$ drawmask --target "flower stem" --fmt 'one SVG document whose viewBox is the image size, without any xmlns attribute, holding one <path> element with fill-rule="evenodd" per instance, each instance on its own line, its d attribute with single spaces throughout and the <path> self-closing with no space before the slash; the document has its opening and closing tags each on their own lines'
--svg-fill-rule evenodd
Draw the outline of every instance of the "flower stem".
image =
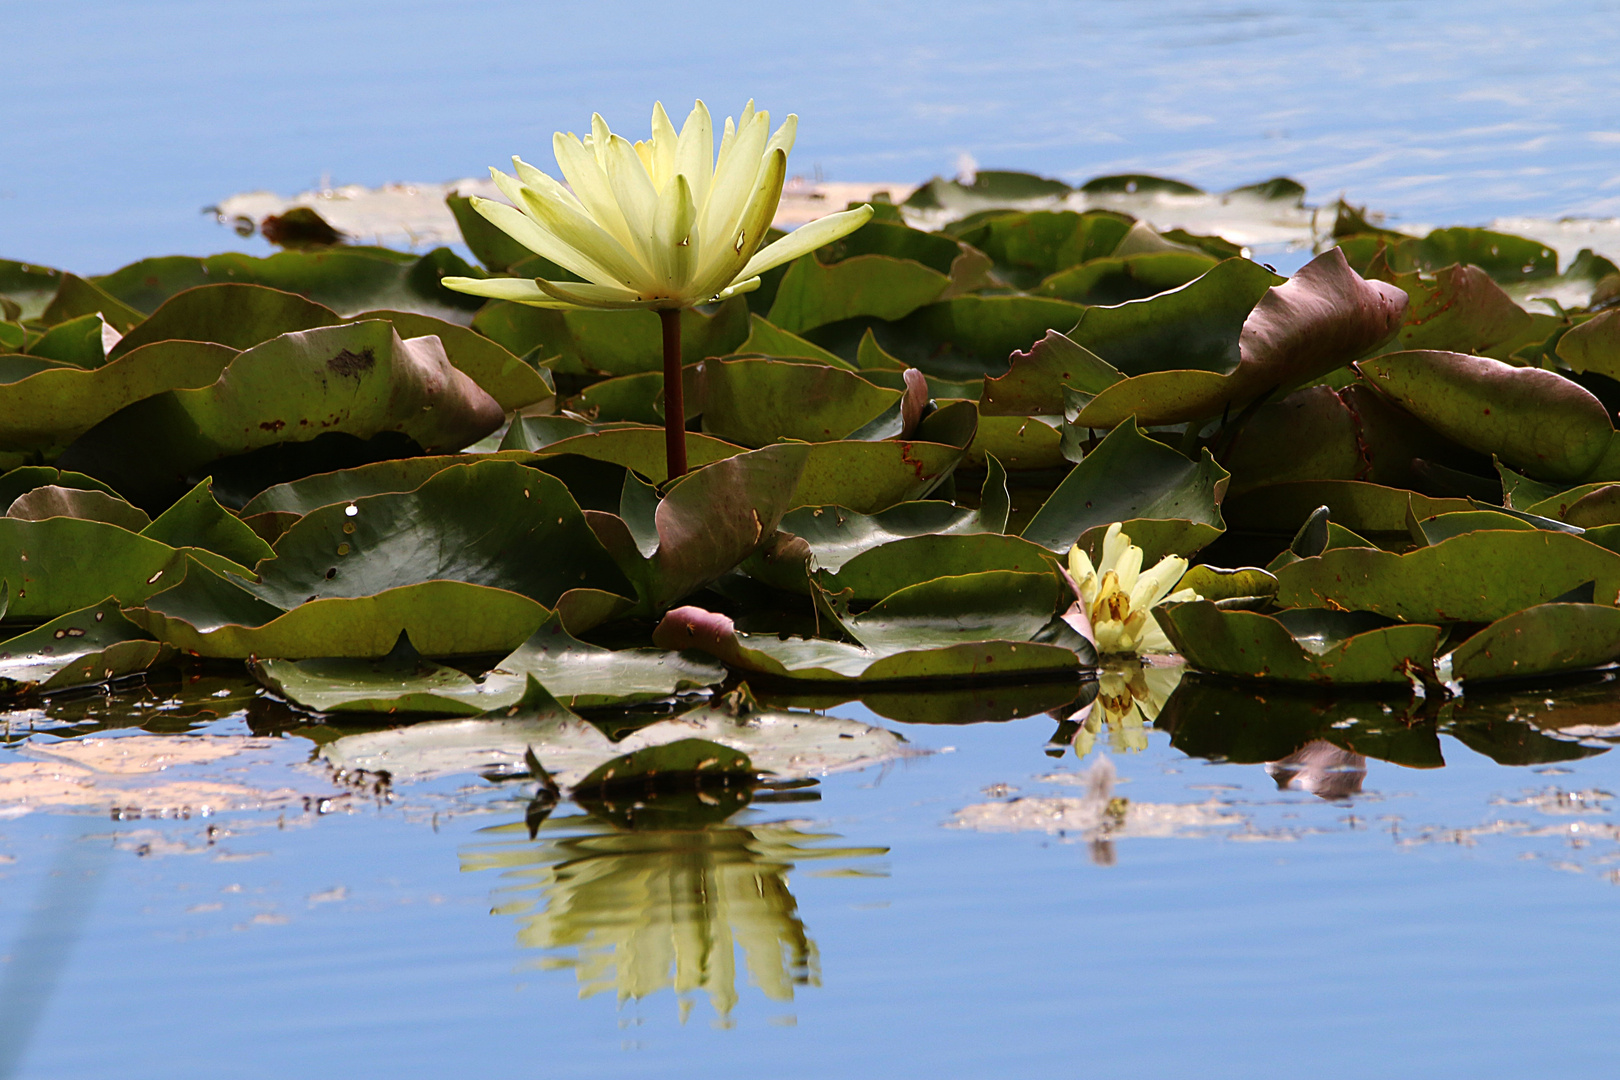
<svg viewBox="0 0 1620 1080">
<path fill-rule="evenodd" d="M 684 391 L 681 357 L 680 309 L 660 309 L 659 313 L 662 329 L 663 359 L 665 401 L 666 469 L 669 480 L 684 475 L 687 470 L 685 435 Z"/>
</svg>

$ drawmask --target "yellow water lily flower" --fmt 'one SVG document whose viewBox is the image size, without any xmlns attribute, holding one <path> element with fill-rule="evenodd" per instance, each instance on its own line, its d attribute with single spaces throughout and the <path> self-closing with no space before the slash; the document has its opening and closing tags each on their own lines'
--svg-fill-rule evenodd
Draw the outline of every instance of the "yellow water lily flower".
<svg viewBox="0 0 1620 1080">
<path fill-rule="evenodd" d="M 1122 530 L 1119 522 L 1106 529 L 1099 570 L 1077 543 L 1071 547 L 1068 557 L 1070 574 L 1074 578 L 1093 629 L 1097 650 L 1102 655 L 1160 653 L 1176 651 L 1150 612 L 1159 603 L 1201 599 L 1192 588 L 1171 592 L 1189 567 L 1186 558 L 1168 555 L 1149 570 L 1142 571 L 1143 552 Z"/>
<path fill-rule="evenodd" d="M 823 217 L 761 248 L 780 201 L 798 119 L 792 114 L 772 135 L 768 111 L 756 111 L 751 100 L 735 123 L 727 117 L 716 159 L 710 113 L 699 100 L 678 135 L 661 104 L 654 105 L 650 139 L 634 143 L 612 132 L 600 115 L 594 115 L 588 136 L 557 132 L 552 143 L 565 184 L 515 157 L 515 177 L 491 168 L 495 183 L 511 204 L 474 198 L 471 205 L 490 222 L 523 245 L 585 281 L 562 282 L 539 279 L 446 277 L 442 284 L 456 291 L 543 307 L 678 310 L 757 289 L 762 273 L 853 232 L 873 216 L 869 205 Z"/>
<path fill-rule="evenodd" d="M 1178 662 L 1129 659 L 1112 661 L 1098 671 L 1098 694 L 1094 700 L 1070 719 L 1076 726 L 1071 740 L 1078 758 L 1086 757 L 1105 727 L 1108 732 L 1110 749 L 1116 753 L 1141 752 L 1149 746 L 1147 730 L 1182 679 L 1186 667 Z"/>
</svg>

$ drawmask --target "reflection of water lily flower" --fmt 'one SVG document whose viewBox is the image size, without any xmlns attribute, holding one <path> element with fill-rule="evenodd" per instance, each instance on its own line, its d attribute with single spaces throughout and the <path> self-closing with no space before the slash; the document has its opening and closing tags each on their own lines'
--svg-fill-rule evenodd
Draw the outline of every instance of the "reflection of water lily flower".
<svg viewBox="0 0 1620 1080">
<path fill-rule="evenodd" d="M 1174 648 L 1151 614 L 1151 608 L 1163 602 L 1201 599 L 1191 588 L 1170 592 L 1187 570 L 1187 559 L 1168 555 L 1147 571 L 1142 571 L 1143 553 L 1116 522 L 1106 529 L 1099 570 L 1077 543 L 1069 551 L 1069 571 L 1080 591 L 1100 654 L 1173 653 Z"/>
<path fill-rule="evenodd" d="M 761 273 L 852 232 L 873 215 L 869 206 L 826 216 L 761 249 L 780 199 L 798 118 L 792 115 L 771 135 L 768 114 L 749 103 L 736 123 L 727 118 L 716 161 L 710 113 L 700 100 L 678 135 L 661 104 L 654 107 L 651 139 L 636 144 L 612 133 L 600 115 L 594 115 L 589 135 L 555 134 L 554 153 L 567 186 L 515 157 L 516 178 L 491 169 L 497 186 L 513 206 L 474 198 L 474 209 L 524 246 L 584 280 L 576 282 L 498 278 L 444 278 L 442 284 L 457 291 L 550 308 L 630 308 L 681 309 L 757 289 Z"/>
<path fill-rule="evenodd" d="M 1147 727 L 1153 722 L 1166 701 L 1179 684 L 1185 669 L 1181 664 L 1164 665 L 1131 660 L 1108 664 L 1098 672 L 1098 695 L 1092 702 L 1071 719 L 1079 725 L 1072 740 L 1077 756 L 1083 758 L 1090 752 L 1104 727 L 1108 728 L 1110 748 L 1116 752 L 1139 752 L 1148 748 Z"/>
<path fill-rule="evenodd" d="M 887 848 L 831 848 L 811 846 L 828 836 L 803 832 L 788 822 L 745 827 L 723 824 L 701 829 L 620 830 L 578 816 L 547 821 L 538 844 L 519 838 L 462 852 L 463 870 L 503 869 L 507 883 L 495 912 L 521 916 L 520 944 L 541 949 L 572 949 L 575 953 L 542 961 L 541 966 L 574 968 L 583 998 L 613 988 L 621 1002 L 673 988 L 679 995 L 704 990 L 723 1021 L 736 1003 L 736 950 L 740 946 L 751 981 L 773 1000 L 792 1000 L 794 986 L 818 984 L 818 953 L 799 916 L 786 874 L 803 859 L 861 857 L 885 853 Z M 524 833 L 521 822 L 493 831 Z M 682 999 L 683 1020 L 690 999 Z"/>
</svg>

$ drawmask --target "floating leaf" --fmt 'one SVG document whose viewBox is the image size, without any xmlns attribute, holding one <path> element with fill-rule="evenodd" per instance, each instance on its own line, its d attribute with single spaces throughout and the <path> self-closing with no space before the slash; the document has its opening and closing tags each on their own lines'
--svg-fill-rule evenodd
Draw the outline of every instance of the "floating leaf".
<svg viewBox="0 0 1620 1080">
<path fill-rule="evenodd" d="M 1402 350 L 1433 349 L 1477 353 L 1522 334 L 1533 322 L 1531 316 L 1517 305 L 1482 269 L 1474 266 L 1452 266 L 1439 270 L 1431 281 L 1414 274 L 1393 275 L 1392 283 L 1413 298 L 1392 348 Z"/>
<path fill-rule="evenodd" d="M 1302 683 L 1363 684 L 1408 682 L 1417 671 L 1429 672 L 1441 632 L 1439 626 L 1402 624 L 1369 613 L 1297 608 L 1273 616 L 1247 611 L 1223 611 L 1210 601 L 1163 605 L 1155 610 L 1160 626 L 1193 668 L 1223 676 Z"/>
<path fill-rule="evenodd" d="M 1281 400 L 1267 403 L 1254 410 L 1221 459 L 1232 476 L 1230 492 L 1234 495 L 1248 489 L 1269 484 L 1308 480 L 1358 480 L 1366 467 L 1358 418 L 1335 391 L 1325 386 L 1313 386 L 1297 391 Z"/>
<path fill-rule="evenodd" d="M 1133 420 L 1118 427 L 1063 480 L 1022 531 L 1025 539 L 1062 554 L 1089 532 L 1104 529 L 1113 522 L 1127 522 L 1125 529 L 1142 548 L 1148 563 L 1173 552 L 1142 543 L 1148 538 L 1139 519 L 1168 519 L 1188 523 L 1188 528 L 1176 529 L 1178 549 L 1190 545 L 1193 552 L 1215 538 L 1225 527 L 1219 505 L 1229 475 L 1205 451 L 1197 464 L 1144 434 Z"/>
<path fill-rule="evenodd" d="M 0 416 L 0 448 L 34 451 L 53 459 L 73 441 L 127 405 L 171 390 L 207 387 L 213 383 L 238 354 L 225 346 L 189 341 L 165 341 L 128 353 L 91 370 L 69 366 L 38 369 L 3 384 L 8 408 Z"/>
<path fill-rule="evenodd" d="M 999 276 L 1014 287 L 1028 289 L 1057 272 L 1112 254 L 1133 224 L 1128 216 L 1107 211 L 1076 212 L 1068 211 L 1035 211 L 1000 215 L 958 232 L 956 238 L 990 255 Z"/>
<path fill-rule="evenodd" d="M 239 519 L 221 506 L 211 495 L 209 480 L 204 480 L 185 496 L 140 530 L 142 535 L 177 547 L 192 547 L 211 551 L 242 566 L 253 567 L 259 560 L 273 556 L 271 548 Z"/>
<path fill-rule="evenodd" d="M 1620 379 L 1620 311 L 1606 311 L 1572 328 L 1558 339 L 1556 354 L 1576 372 L 1593 372 Z"/>
<path fill-rule="evenodd" d="M 522 645 L 494 665 L 479 681 L 459 670 L 425 661 L 404 637 L 389 656 L 379 660 L 267 660 L 253 666 L 254 675 L 280 695 L 304 707 L 326 712 L 365 712 L 470 715 L 510 708 L 522 700 L 530 676 L 562 703 L 574 709 L 655 701 L 724 681 L 724 668 L 695 657 L 652 649 L 612 650 L 580 642 L 569 634 L 554 614 Z"/>
<path fill-rule="evenodd" d="M 381 433 L 400 433 L 429 451 L 459 449 L 496 429 L 504 418 L 501 407 L 465 375 L 450 365 L 437 338 L 425 337 L 402 341 L 389 323 L 378 320 L 286 334 L 236 355 L 212 385 L 163 393 L 128 406 L 80 438 L 62 458 L 62 464 L 104 479 L 138 505 L 166 505 L 196 483 L 194 475 L 219 459 L 287 442 L 307 442 L 322 434 L 341 433 L 365 440 Z M 142 455 L 129 455 L 128 446 L 142 445 Z"/>
<path fill-rule="evenodd" d="M 1421 518 L 1474 508 L 1464 499 L 1434 499 L 1411 491 L 1356 481 L 1297 481 L 1257 487 L 1229 498 L 1222 508 L 1235 529 L 1292 535 L 1317 507 L 1327 506 L 1333 520 L 1360 534 L 1405 533 L 1408 507 Z"/>
<path fill-rule="evenodd" d="M 1366 281 L 1352 271 L 1336 247 L 1306 265 L 1288 281 L 1268 290 L 1243 320 L 1237 342 L 1238 362 L 1229 368 L 1198 368 L 1177 356 L 1176 362 L 1194 370 L 1153 370 L 1111 385 L 1080 411 L 1075 422 L 1088 427 L 1113 427 L 1133 415 L 1142 423 L 1157 425 L 1199 420 L 1218 414 L 1225 408 L 1316 379 L 1372 350 L 1395 334 L 1406 306 L 1406 293 L 1384 282 Z M 1123 371 L 1131 368 L 1099 345 L 1093 349 Z M 1160 303 L 1172 293 L 1144 304 Z M 1084 322 L 1075 332 L 1084 338 Z"/>
<path fill-rule="evenodd" d="M 753 447 L 767 446 L 781 438 L 817 442 L 842 440 L 899 400 L 898 393 L 874 385 L 853 372 L 826 366 L 764 359 L 708 360 L 704 365 L 706 388 L 703 425 L 706 433 L 735 444 Z"/>
<path fill-rule="evenodd" d="M 914 261 L 879 255 L 858 255 L 827 266 L 810 253 L 794 261 L 782 278 L 767 317 L 771 324 L 791 333 L 800 334 L 826 324 L 852 318 L 868 316 L 890 321 L 900 319 L 940 297 L 950 284 L 948 276 Z"/>
<path fill-rule="evenodd" d="M 1461 682 L 1548 675 L 1607 665 L 1620 659 L 1620 608 L 1598 604 L 1556 602 L 1536 605 L 1498 619 L 1463 642 L 1440 661 L 1440 671 Z"/>
<path fill-rule="evenodd" d="M 1110 306 L 1148 298 L 1186 285 L 1209 271 L 1218 262 L 1215 257 L 1198 252 L 1172 250 L 1141 253 L 1117 257 L 1094 259 L 1055 273 L 1040 282 L 1033 290 L 1035 294 L 1089 305 Z"/>
<path fill-rule="evenodd" d="M 1369 611 L 1409 621 L 1451 621 L 1490 622 L 1520 610 L 1553 600 L 1591 581 L 1600 602 L 1612 604 L 1620 591 L 1620 555 L 1572 534 L 1546 531 L 1489 531 L 1470 532 L 1401 555 L 1369 548 L 1338 548 L 1279 569 L 1277 603 L 1288 606 L 1327 607 Z"/>
<path fill-rule="evenodd" d="M 12 502 L 6 513 L 7 517 L 31 521 L 41 521 L 55 517 L 66 517 L 110 523 L 138 533 L 150 524 L 149 515 L 116 496 L 101 491 L 49 485 L 32 489 Z"/>
<path fill-rule="evenodd" d="M 1591 471 L 1607 449 L 1615 433 L 1606 408 L 1589 391 L 1553 372 L 1513 366 L 1487 358 L 1446 352 L 1416 351 L 1389 354 L 1361 362 L 1361 372 L 1369 384 L 1446 437 L 1480 452 L 1497 455 L 1503 462 L 1534 476 L 1557 480 L 1577 481 Z"/>
<path fill-rule="evenodd" d="M 182 582 L 129 613 L 132 620 L 160 640 L 199 656 L 243 659 L 256 656 L 294 659 L 324 657 L 374 657 L 387 655 L 403 632 L 428 655 L 447 656 L 505 652 L 530 637 L 553 612 L 544 606 L 518 593 L 459 581 L 436 580 L 389 589 L 370 596 L 318 598 L 284 612 L 247 591 L 240 580 L 222 577 L 191 561 Z"/>
<path fill-rule="evenodd" d="M 652 311 L 560 310 L 541 309 L 501 300 L 485 305 L 474 318 L 471 327 L 518 357 L 548 358 L 545 365 L 558 374 L 608 376 L 662 370 L 661 332 L 658 316 Z M 710 316 L 689 308 L 681 313 L 682 364 L 696 363 L 707 357 L 733 354 L 748 335 L 749 315 L 745 300 L 739 296 L 719 306 Z"/>
<path fill-rule="evenodd" d="M 121 613 L 117 601 L 109 599 L 97 605 L 59 617 L 21 635 L 0 642 L 0 694 L 45 693 L 102 683 L 149 669 L 172 654 L 170 649 L 152 640 Z"/>
</svg>

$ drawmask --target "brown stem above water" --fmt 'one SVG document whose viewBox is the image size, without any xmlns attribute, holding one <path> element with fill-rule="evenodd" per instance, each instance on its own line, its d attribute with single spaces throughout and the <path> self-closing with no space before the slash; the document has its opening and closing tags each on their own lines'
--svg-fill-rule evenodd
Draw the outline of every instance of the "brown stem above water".
<svg viewBox="0 0 1620 1080">
<path fill-rule="evenodd" d="M 666 465 L 669 479 L 683 475 L 687 470 L 685 436 L 684 391 L 681 357 L 680 309 L 665 309 L 659 311 L 662 331 L 665 402 Z"/>
</svg>

